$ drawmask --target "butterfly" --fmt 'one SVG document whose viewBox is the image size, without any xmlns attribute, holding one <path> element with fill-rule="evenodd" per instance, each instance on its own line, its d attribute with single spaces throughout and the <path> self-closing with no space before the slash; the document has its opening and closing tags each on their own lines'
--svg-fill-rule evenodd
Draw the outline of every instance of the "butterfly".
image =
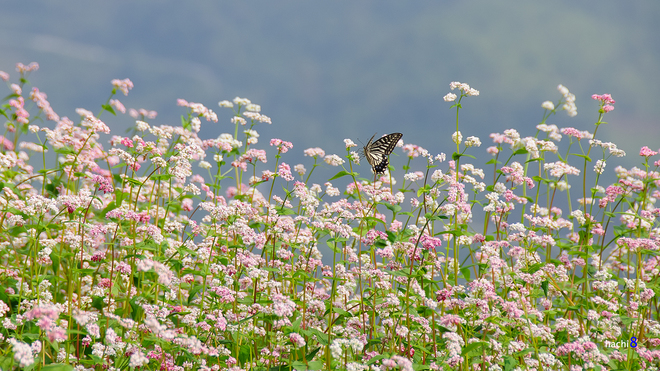
<svg viewBox="0 0 660 371">
<path fill-rule="evenodd" d="M 388 167 L 389 163 L 388 157 L 392 152 L 399 140 L 402 138 L 403 134 L 399 133 L 392 133 L 381 138 L 372 143 L 375 134 L 363 148 L 363 154 L 364 156 L 372 167 L 373 172 L 376 174 L 383 174 Z"/>
</svg>

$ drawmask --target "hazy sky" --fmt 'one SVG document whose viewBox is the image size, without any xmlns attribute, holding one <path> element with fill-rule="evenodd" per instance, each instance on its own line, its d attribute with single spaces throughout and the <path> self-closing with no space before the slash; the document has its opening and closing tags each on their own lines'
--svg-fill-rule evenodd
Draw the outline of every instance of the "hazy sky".
<svg viewBox="0 0 660 371">
<path fill-rule="evenodd" d="M 0 16 L 0 69 L 16 75 L 14 63 L 36 61 L 42 66 L 29 80 L 48 94 L 52 106 L 61 116 L 74 116 L 74 108 L 83 107 L 96 112 L 107 96 L 112 78 L 130 78 L 136 86 L 128 97 L 120 97 L 126 106 L 159 111 L 155 124 L 177 124 L 183 111 L 175 105 L 177 97 L 205 104 L 219 113 L 222 122 L 207 130 L 215 135 L 229 130 L 228 113 L 217 106 L 218 101 L 239 96 L 251 99 L 273 118 L 273 126 L 259 128 L 263 140 L 275 137 L 293 141 L 299 156 L 304 148 L 320 146 L 331 152 L 342 152 L 344 138 L 367 140 L 372 134 L 402 131 L 406 142 L 418 143 L 434 153 L 451 151 L 450 136 L 455 127 L 455 114 L 442 99 L 451 81 L 467 82 L 482 94 L 465 102 L 461 117 L 463 135 L 479 135 L 487 148 L 489 133 L 512 127 L 530 136 L 542 115 L 541 102 L 560 99 L 555 86 L 565 84 L 577 97 L 578 117 L 555 116 L 550 123 L 592 131 L 598 105 L 589 98 L 594 93 L 611 93 L 617 101 L 615 110 L 608 115 L 609 126 L 598 130 L 602 140 L 615 141 L 632 155 L 643 145 L 660 146 L 658 123 L 660 108 L 656 101 L 660 93 L 660 44 L 657 39 L 660 3 L 655 0 L 624 2 L 614 0 L 584 3 L 571 1 L 541 2 L 513 1 L 344 1 L 332 2 L 284 1 L 222 2 L 213 1 L 175 2 L 145 0 L 102 2 L 75 1 L 59 2 L 38 1 L 6 3 Z M 109 125 L 123 128 L 133 123 L 129 116 L 111 119 Z"/>
</svg>

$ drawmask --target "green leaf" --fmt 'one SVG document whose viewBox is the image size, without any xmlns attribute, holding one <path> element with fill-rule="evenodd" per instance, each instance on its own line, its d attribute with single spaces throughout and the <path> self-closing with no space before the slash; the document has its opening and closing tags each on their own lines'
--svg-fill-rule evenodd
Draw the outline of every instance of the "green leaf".
<svg viewBox="0 0 660 371">
<path fill-rule="evenodd" d="M 188 303 L 189 305 L 194 298 L 194 297 L 203 287 L 203 285 L 198 285 L 194 287 L 189 291 Z"/>
<path fill-rule="evenodd" d="M 541 282 L 541 286 L 543 290 L 545 296 L 547 299 L 548 293 L 548 288 L 549 284 L 548 280 L 544 280 L 546 281 Z"/>
<path fill-rule="evenodd" d="M 470 281 L 471 279 L 471 273 L 469 268 L 468 267 L 460 268 L 461 272 L 467 281 Z"/>
<path fill-rule="evenodd" d="M 518 364 L 517 360 L 512 356 L 508 356 L 504 357 L 504 370 L 507 371 L 513 370 Z"/>
<path fill-rule="evenodd" d="M 143 183 L 135 179 L 128 177 L 126 178 L 125 178 L 128 183 L 138 186 L 142 186 Z"/>
<path fill-rule="evenodd" d="M 241 363 L 243 363 L 247 362 L 250 358 L 251 350 L 251 346 L 248 344 L 244 344 L 240 346 L 238 358 Z"/>
<path fill-rule="evenodd" d="M 588 162 L 592 162 L 591 158 L 585 155 L 573 153 L 570 153 L 569 156 L 571 155 L 583 158 L 587 160 Z"/>
<path fill-rule="evenodd" d="M 401 206 L 397 205 L 385 204 L 386 208 L 387 208 L 392 211 L 392 212 L 396 214 L 402 210 Z"/>
<path fill-rule="evenodd" d="M 181 123 L 183 128 L 190 131 L 192 128 L 192 127 L 189 121 L 182 115 L 181 118 Z"/>
<path fill-rule="evenodd" d="M 293 368 L 296 370 L 302 370 L 300 371 L 309 370 L 319 370 L 323 369 L 324 362 L 322 361 L 313 361 L 309 362 L 306 364 L 300 361 L 297 361 L 292 363 Z"/>
<path fill-rule="evenodd" d="M 470 352 L 471 351 L 484 346 L 485 345 L 489 343 L 483 342 L 475 342 L 469 344 L 462 349 L 461 355 L 464 356 Z"/>
<path fill-rule="evenodd" d="M 56 364 L 49 364 L 41 368 L 42 371 L 69 371 L 73 370 L 73 366 L 69 364 L 58 363 Z"/>
<path fill-rule="evenodd" d="M 343 177 L 347 175 L 353 175 L 350 173 L 343 170 L 339 172 L 334 176 L 329 179 L 329 181 Z"/>
<path fill-rule="evenodd" d="M 102 109 L 111 113 L 112 115 L 116 116 L 116 113 L 114 109 L 111 105 L 105 104 L 103 104 L 102 107 Z"/>
<path fill-rule="evenodd" d="M 418 197 L 422 194 L 427 193 L 431 190 L 431 185 L 427 184 L 427 185 L 418 189 L 417 193 L 417 197 Z"/>
<path fill-rule="evenodd" d="M 321 348 L 322 347 L 317 347 L 317 348 L 308 353 L 305 357 L 305 358 L 307 361 L 311 361 Z"/>
<path fill-rule="evenodd" d="M 530 274 L 534 274 L 536 272 L 544 266 L 544 263 L 537 263 L 528 267 L 527 269 L 523 269 L 522 271 Z"/>
<path fill-rule="evenodd" d="M 501 162 L 494 159 L 491 159 L 485 163 L 486 165 L 495 164 L 501 164 Z"/>
<path fill-rule="evenodd" d="M 367 221 L 370 221 L 376 223 L 376 224 L 380 223 L 386 226 L 386 225 L 382 220 L 375 217 L 372 217 L 368 216 L 363 218 Z"/>
</svg>

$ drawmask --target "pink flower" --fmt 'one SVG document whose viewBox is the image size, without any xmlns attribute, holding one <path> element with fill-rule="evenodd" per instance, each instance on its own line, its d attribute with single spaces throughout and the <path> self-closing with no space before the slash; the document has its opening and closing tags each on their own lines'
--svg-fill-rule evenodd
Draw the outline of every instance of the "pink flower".
<svg viewBox="0 0 660 371">
<path fill-rule="evenodd" d="M 12 142 L 6 138 L 4 136 L 0 135 L 0 146 L 3 146 L 5 150 L 12 151 L 14 150 L 14 146 Z"/>
<path fill-rule="evenodd" d="M 272 138 L 269 145 L 278 147 L 279 152 L 281 153 L 285 153 L 294 146 L 291 142 L 284 141 L 280 139 Z"/>
<path fill-rule="evenodd" d="M 133 141 L 130 139 L 126 137 L 121 140 L 121 143 L 125 146 L 131 148 L 133 147 Z"/>
<path fill-rule="evenodd" d="M 596 100 L 609 104 L 614 104 L 615 102 L 614 98 L 613 100 L 610 94 L 605 94 L 601 95 L 595 94 L 593 96 L 592 94 L 592 99 Z"/>
<path fill-rule="evenodd" d="M 26 66 L 21 63 L 17 63 L 16 68 L 16 69 L 19 73 L 24 74 L 25 72 L 29 72 L 38 70 L 39 66 L 39 64 L 35 62 L 31 62 L 30 64 Z"/>
<path fill-rule="evenodd" d="M 646 146 L 645 146 L 641 148 L 640 152 L 640 156 L 644 157 L 648 157 L 656 155 L 658 152 L 652 150 Z"/>
<path fill-rule="evenodd" d="M 129 110 L 129 115 L 132 117 L 137 119 L 141 117 L 144 118 L 153 119 L 157 117 L 157 112 L 155 111 L 150 111 L 142 108 L 138 110 L 132 108 L 130 109 Z"/>
<path fill-rule="evenodd" d="M 279 165 L 278 170 L 278 175 L 287 181 L 293 181 L 294 179 L 293 175 L 291 174 L 291 170 L 289 165 L 285 163 L 283 163 Z"/>
<path fill-rule="evenodd" d="M 131 90 L 134 86 L 130 79 L 127 78 L 123 80 L 115 79 L 112 80 L 111 83 L 114 87 L 120 90 L 126 97 L 128 94 L 129 90 Z"/>
<path fill-rule="evenodd" d="M 109 103 L 113 107 L 118 111 L 122 113 L 124 113 L 126 112 L 126 108 L 125 107 L 119 100 L 115 99 L 111 99 Z"/>
<path fill-rule="evenodd" d="M 47 96 L 44 92 L 40 92 L 38 88 L 34 87 L 30 93 L 29 98 L 36 103 L 39 108 L 45 113 L 48 120 L 55 121 L 59 121 L 60 118 L 54 111 L 47 100 Z"/>
<path fill-rule="evenodd" d="M 322 149 L 318 147 L 314 147 L 316 148 L 309 148 L 303 151 L 305 156 L 315 157 L 316 156 L 324 157 L 325 155 L 325 151 Z"/>
<path fill-rule="evenodd" d="M 31 347 L 27 344 L 23 342 L 17 340 L 13 338 L 10 338 L 6 341 L 12 345 L 12 350 L 14 354 L 14 360 L 19 363 L 20 367 L 26 367 L 33 364 L 34 360 Z"/>
</svg>

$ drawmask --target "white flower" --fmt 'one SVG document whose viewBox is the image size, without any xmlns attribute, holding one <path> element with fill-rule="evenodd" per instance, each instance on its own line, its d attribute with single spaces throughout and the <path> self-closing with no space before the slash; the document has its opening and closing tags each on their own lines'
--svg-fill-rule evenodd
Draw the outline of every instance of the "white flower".
<svg viewBox="0 0 660 371">
<path fill-rule="evenodd" d="M 554 106 L 553 102 L 549 101 L 544 101 L 541 106 L 545 109 L 548 110 L 554 110 L 555 106 Z"/>
<path fill-rule="evenodd" d="M 251 102 L 250 100 L 245 98 L 235 97 L 233 100 L 234 103 L 239 105 L 246 106 L 250 104 Z"/>
<path fill-rule="evenodd" d="M 344 139 L 344 142 L 347 149 L 353 147 L 357 147 L 357 145 L 350 139 Z"/>
<path fill-rule="evenodd" d="M 246 110 L 252 112 L 260 112 L 261 110 L 261 106 L 256 104 L 249 104 L 246 106 Z"/>
<path fill-rule="evenodd" d="M 467 138 L 465 142 L 466 147 L 479 147 L 481 144 L 481 142 L 479 138 L 474 136 L 471 136 Z"/>
<path fill-rule="evenodd" d="M 139 120 L 136 121 L 136 126 L 137 130 L 143 132 L 149 129 L 149 124 L 143 121 Z"/>
<path fill-rule="evenodd" d="M 452 133 L 452 138 L 453 142 L 457 144 L 461 142 L 463 137 L 460 131 L 458 131 L 453 134 Z"/>
<path fill-rule="evenodd" d="M 456 100 L 457 96 L 458 95 L 451 93 L 449 93 L 443 97 L 444 101 L 447 102 L 452 102 Z"/>
<path fill-rule="evenodd" d="M 345 163 L 345 162 L 342 158 L 335 154 L 331 155 L 325 156 L 324 161 L 328 164 L 334 166 L 339 166 Z"/>
<path fill-rule="evenodd" d="M 221 101 L 217 104 L 221 107 L 230 108 L 233 108 L 233 103 L 229 101 L 225 100 Z"/>
</svg>

